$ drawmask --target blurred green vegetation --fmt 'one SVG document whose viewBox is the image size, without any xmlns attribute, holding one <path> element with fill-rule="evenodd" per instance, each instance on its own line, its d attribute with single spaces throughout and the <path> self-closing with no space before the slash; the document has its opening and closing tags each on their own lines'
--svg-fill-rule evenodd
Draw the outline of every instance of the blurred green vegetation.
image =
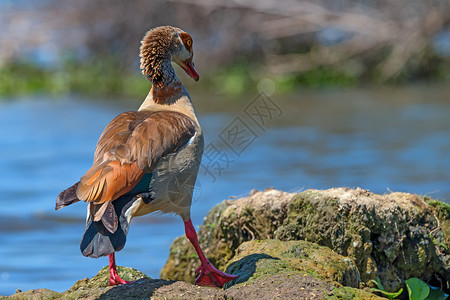
<svg viewBox="0 0 450 300">
<path fill-rule="evenodd" d="M 0 96 L 4 96 L 38 94 L 49 94 L 53 95 L 68 94 L 80 94 L 96 96 L 107 96 L 111 95 L 124 96 L 140 96 L 147 94 L 149 89 L 149 83 L 139 73 L 133 74 L 124 71 L 118 60 L 111 57 L 109 58 L 95 59 L 91 59 L 81 64 L 74 61 L 67 61 L 56 69 L 46 68 L 41 68 L 29 62 L 14 62 L 0 68 Z"/>
<path fill-rule="evenodd" d="M 148 93 L 151 86 L 138 70 L 132 72 L 120 63 L 119 59 L 113 57 L 92 58 L 82 63 L 69 60 L 61 64 L 56 68 L 43 68 L 29 62 L 22 61 L 10 63 L 0 68 L 0 97 L 21 96 L 36 94 L 60 95 L 67 94 L 79 94 L 91 96 L 142 97 Z M 376 73 L 366 76 L 360 76 L 347 72 L 338 66 L 323 66 L 301 73 L 273 75 L 265 78 L 262 64 L 252 62 L 236 62 L 230 66 L 218 68 L 212 73 L 207 71 L 201 74 L 202 83 L 197 89 L 229 96 L 234 96 L 244 94 L 249 91 L 257 90 L 258 83 L 263 79 L 268 79 L 272 81 L 277 93 L 285 94 L 294 92 L 303 88 L 321 88 L 329 86 L 339 86 L 343 87 L 354 86 L 361 84 L 378 84 Z M 436 64 L 432 71 L 428 70 L 426 76 L 419 74 L 408 74 L 404 72 L 387 83 L 394 85 L 403 84 L 418 80 L 437 81 L 445 81 L 449 76 L 448 69 Z M 187 86 L 191 85 L 191 81 L 184 81 Z"/>
</svg>

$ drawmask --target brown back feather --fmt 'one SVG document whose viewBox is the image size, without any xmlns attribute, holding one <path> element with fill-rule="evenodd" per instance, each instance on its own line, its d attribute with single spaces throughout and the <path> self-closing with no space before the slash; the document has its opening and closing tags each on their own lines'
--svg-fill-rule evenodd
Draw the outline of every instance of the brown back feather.
<svg viewBox="0 0 450 300">
<path fill-rule="evenodd" d="M 122 195 L 132 190 L 145 173 L 152 172 L 161 158 L 168 154 L 173 153 L 185 145 L 195 133 L 195 124 L 191 119 L 180 113 L 167 111 L 153 112 L 126 112 L 116 117 L 105 129 L 98 142 L 93 165 L 81 179 L 77 189 L 77 195 L 79 199 L 95 204 L 99 204 L 109 201 L 113 201 Z M 101 219 L 107 206 L 98 209 L 93 207 L 96 221 Z"/>
</svg>

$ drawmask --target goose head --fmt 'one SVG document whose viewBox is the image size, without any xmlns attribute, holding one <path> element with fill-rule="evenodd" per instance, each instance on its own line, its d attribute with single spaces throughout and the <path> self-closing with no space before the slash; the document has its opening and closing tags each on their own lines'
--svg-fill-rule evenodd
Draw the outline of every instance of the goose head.
<svg viewBox="0 0 450 300">
<path fill-rule="evenodd" d="M 175 74 L 170 63 L 172 61 L 181 67 L 186 73 L 190 77 L 197 81 L 199 76 L 194 67 L 193 58 L 193 39 L 188 33 L 178 28 L 170 26 L 157 27 L 148 31 L 141 42 L 140 53 L 140 66 L 143 74 L 154 84 L 166 81 L 170 81 Z"/>
</svg>

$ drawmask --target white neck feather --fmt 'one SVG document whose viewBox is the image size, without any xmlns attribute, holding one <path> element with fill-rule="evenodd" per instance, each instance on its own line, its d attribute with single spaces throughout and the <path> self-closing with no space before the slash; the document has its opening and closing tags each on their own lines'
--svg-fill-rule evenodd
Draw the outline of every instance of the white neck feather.
<svg viewBox="0 0 450 300">
<path fill-rule="evenodd" d="M 173 111 L 185 114 L 187 116 L 198 124 L 198 121 L 193 107 L 192 102 L 188 93 L 184 86 L 181 86 L 182 93 L 178 95 L 176 100 L 171 104 L 158 104 L 153 101 L 153 96 L 152 91 L 150 91 L 142 104 L 139 109 L 139 111 Z"/>
</svg>

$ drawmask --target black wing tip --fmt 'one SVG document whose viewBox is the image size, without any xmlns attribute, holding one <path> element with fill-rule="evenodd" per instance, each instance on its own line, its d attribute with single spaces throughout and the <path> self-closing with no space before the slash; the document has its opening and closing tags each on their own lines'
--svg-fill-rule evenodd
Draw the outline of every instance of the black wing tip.
<svg viewBox="0 0 450 300">
<path fill-rule="evenodd" d="M 65 191 L 62 191 L 58 196 L 56 200 L 55 207 L 55 211 L 56 211 L 66 206 L 63 201 L 64 197 Z"/>
<path fill-rule="evenodd" d="M 69 204 L 66 204 L 64 200 L 64 196 L 66 192 L 66 190 L 65 190 L 61 192 L 60 192 L 56 200 L 55 206 L 55 210 L 58 210 L 68 205 Z"/>
<path fill-rule="evenodd" d="M 62 208 L 77 202 L 81 200 L 77 198 L 76 192 L 79 182 L 77 182 L 77 183 L 65 190 L 60 193 L 59 194 L 56 200 L 55 209 L 56 211 Z"/>
</svg>

